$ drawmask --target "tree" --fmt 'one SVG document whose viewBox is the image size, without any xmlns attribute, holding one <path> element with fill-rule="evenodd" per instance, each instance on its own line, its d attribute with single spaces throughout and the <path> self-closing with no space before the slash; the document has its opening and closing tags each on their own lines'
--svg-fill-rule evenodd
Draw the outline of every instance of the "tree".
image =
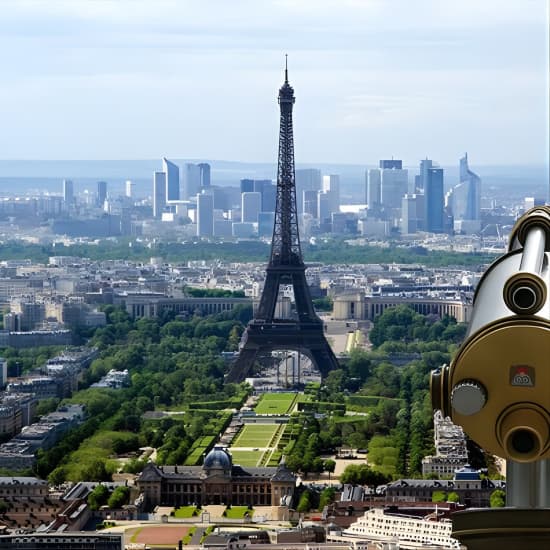
<svg viewBox="0 0 550 550">
<path fill-rule="evenodd" d="M 460 499 L 459 495 L 455 492 L 449 492 L 447 496 L 447 502 L 456 503 L 457 503 L 461 500 Z"/>
<path fill-rule="evenodd" d="M 441 503 L 446 502 L 447 496 L 445 492 L 443 491 L 434 491 L 432 494 L 432 502 L 437 503 Z"/>
<path fill-rule="evenodd" d="M 64 467 L 61 466 L 56 468 L 52 471 L 48 477 L 49 484 L 54 486 L 59 485 L 65 481 L 66 477 L 66 471 Z"/>
<path fill-rule="evenodd" d="M 328 472 L 329 473 L 334 473 L 336 465 L 336 462 L 332 459 L 326 459 L 325 461 L 324 459 L 323 467 L 324 471 Z"/>
<path fill-rule="evenodd" d="M 94 489 L 88 496 L 88 504 L 91 510 L 98 510 L 100 506 L 104 505 L 107 501 L 109 496 L 109 491 L 106 486 L 102 484 L 98 484 Z"/>
<path fill-rule="evenodd" d="M 302 513 L 308 512 L 311 508 L 311 498 L 309 490 L 306 489 L 302 494 L 299 501 L 297 508 L 296 507 L 297 512 Z"/>
<path fill-rule="evenodd" d="M 490 508 L 499 508 L 505 506 L 506 494 L 502 489 L 497 489 L 491 493 L 490 498 Z"/>
<path fill-rule="evenodd" d="M 325 506 L 333 502 L 334 503 L 336 490 L 332 486 L 327 488 L 323 489 L 320 495 L 319 506 L 319 510 L 323 510 Z"/>
<path fill-rule="evenodd" d="M 115 488 L 115 489 L 109 498 L 107 503 L 110 509 L 115 509 L 120 508 L 128 502 L 130 491 L 129 487 L 125 486 L 120 486 Z"/>
</svg>

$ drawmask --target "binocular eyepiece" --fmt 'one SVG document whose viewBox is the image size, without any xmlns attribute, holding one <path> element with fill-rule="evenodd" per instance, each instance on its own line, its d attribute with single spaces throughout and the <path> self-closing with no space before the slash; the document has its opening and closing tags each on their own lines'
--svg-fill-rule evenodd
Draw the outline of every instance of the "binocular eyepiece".
<svg viewBox="0 0 550 550">
<path fill-rule="evenodd" d="M 508 252 L 492 264 L 480 281 L 474 297 L 474 306 L 466 338 L 452 364 L 431 373 L 432 405 L 465 429 L 467 434 L 485 449 L 499 456 L 519 462 L 528 462 L 550 457 L 550 306 L 548 294 L 550 283 L 550 206 L 531 209 L 515 225 L 511 235 Z"/>
</svg>

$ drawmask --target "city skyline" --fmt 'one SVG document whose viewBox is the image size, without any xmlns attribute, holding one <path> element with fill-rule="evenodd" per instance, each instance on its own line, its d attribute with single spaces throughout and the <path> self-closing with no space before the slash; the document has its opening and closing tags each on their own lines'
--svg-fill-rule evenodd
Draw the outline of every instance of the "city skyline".
<svg viewBox="0 0 550 550">
<path fill-rule="evenodd" d="M 267 0 L 250 5 L 244 2 L 191 4 L 168 1 L 154 2 L 111 2 L 4 2 L 1 30 L 4 67 L 2 93 L 6 131 L 0 143 L 5 159 L 113 159 L 170 158 L 235 159 L 252 162 L 270 162 L 275 158 L 277 117 L 272 98 L 284 66 L 284 53 L 288 53 L 298 102 L 296 153 L 297 163 L 314 163 L 329 157 L 336 163 L 363 163 L 368 159 L 396 157 L 418 159 L 428 156 L 450 165 L 467 149 L 477 164 L 547 164 L 548 93 L 547 88 L 547 16 L 545 3 L 527 0 L 489 1 L 479 5 L 470 0 L 452 6 L 426 0 L 412 4 L 402 1 L 292 2 Z"/>
</svg>

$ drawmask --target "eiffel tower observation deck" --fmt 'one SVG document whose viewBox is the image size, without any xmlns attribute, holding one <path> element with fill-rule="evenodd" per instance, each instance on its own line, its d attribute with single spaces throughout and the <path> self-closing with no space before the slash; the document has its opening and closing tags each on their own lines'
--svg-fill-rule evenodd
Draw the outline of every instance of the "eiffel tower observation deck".
<svg viewBox="0 0 550 550">
<path fill-rule="evenodd" d="M 242 337 L 239 355 L 226 377 L 226 382 L 240 382 L 246 377 L 259 357 L 267 355 L 276 350 L 294 350 L 306 355 L 324 376 L 332 369 L 338 368 L 338 362 L 325 337 L 323 323 L 314 310 L 305 274 L 306 268 L 302 256 L 299 235 L 296 199 L 294 150 L 292 113 L 295 100 L 294 91 L 288 80 L 288 67 L 285 65 L 285 81 L 279 91 L 280 123 L 277 186 L 275 217 L 270 258 L 266 271 L 266 278 L 258 309 L 254 319 L 250 321 Z M 295 304 L 295 314 L 293 318 L 280 319 L 276 317 L 276 308 L 281 285 L 289 285 L 293 287 Z"/>
</svg>

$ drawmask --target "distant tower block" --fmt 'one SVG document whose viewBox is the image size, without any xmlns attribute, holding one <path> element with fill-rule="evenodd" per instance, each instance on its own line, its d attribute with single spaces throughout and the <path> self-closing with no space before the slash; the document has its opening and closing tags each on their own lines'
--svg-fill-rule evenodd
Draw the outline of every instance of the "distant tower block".
<svg viewBox="0 0 550 550">
<path fill-rule="evenodd" d="M 338 368 L 338 362 L 324 335 L 323 323 L 315 313 L 305 275 L 306 268 L 302 257 L 299 237 L 296 201 L 292 111 L 295 99 L 293 89 L 288 82 L 288 72 L 285 68 L 285 81 L 279 92 L 280 125 L 277 188 L 275 218 L 270 259 L 266 271 L 266 279 L 257 313 L 243 334 L 240 353 L 226 377 L 226 382 L 238 382 L 243 380 L 249 372 L 258 356 L 277 350 L 293 350 L 298 351 L 309 357 L 324 376 L 331 370 Z M 294 291 L 296 314 L 296 319 L 286 319 L 275 318 L 280 285 L 291 285 Z"/>
<path fill-rule="evenodd" d="M 125 183 L 125 196 L 129 198 L 132 198 L 133 196 L 133 189 L 135 184 L 130 180 L 126 180 Z"/>
<path fill-rule="evenodd" d="M 66 179 L 63 182 L 63 199 L 65 203 L 66 208 L 70 208 L 74 203 L 74 185 L 72 180 Z"/>
</svg>

